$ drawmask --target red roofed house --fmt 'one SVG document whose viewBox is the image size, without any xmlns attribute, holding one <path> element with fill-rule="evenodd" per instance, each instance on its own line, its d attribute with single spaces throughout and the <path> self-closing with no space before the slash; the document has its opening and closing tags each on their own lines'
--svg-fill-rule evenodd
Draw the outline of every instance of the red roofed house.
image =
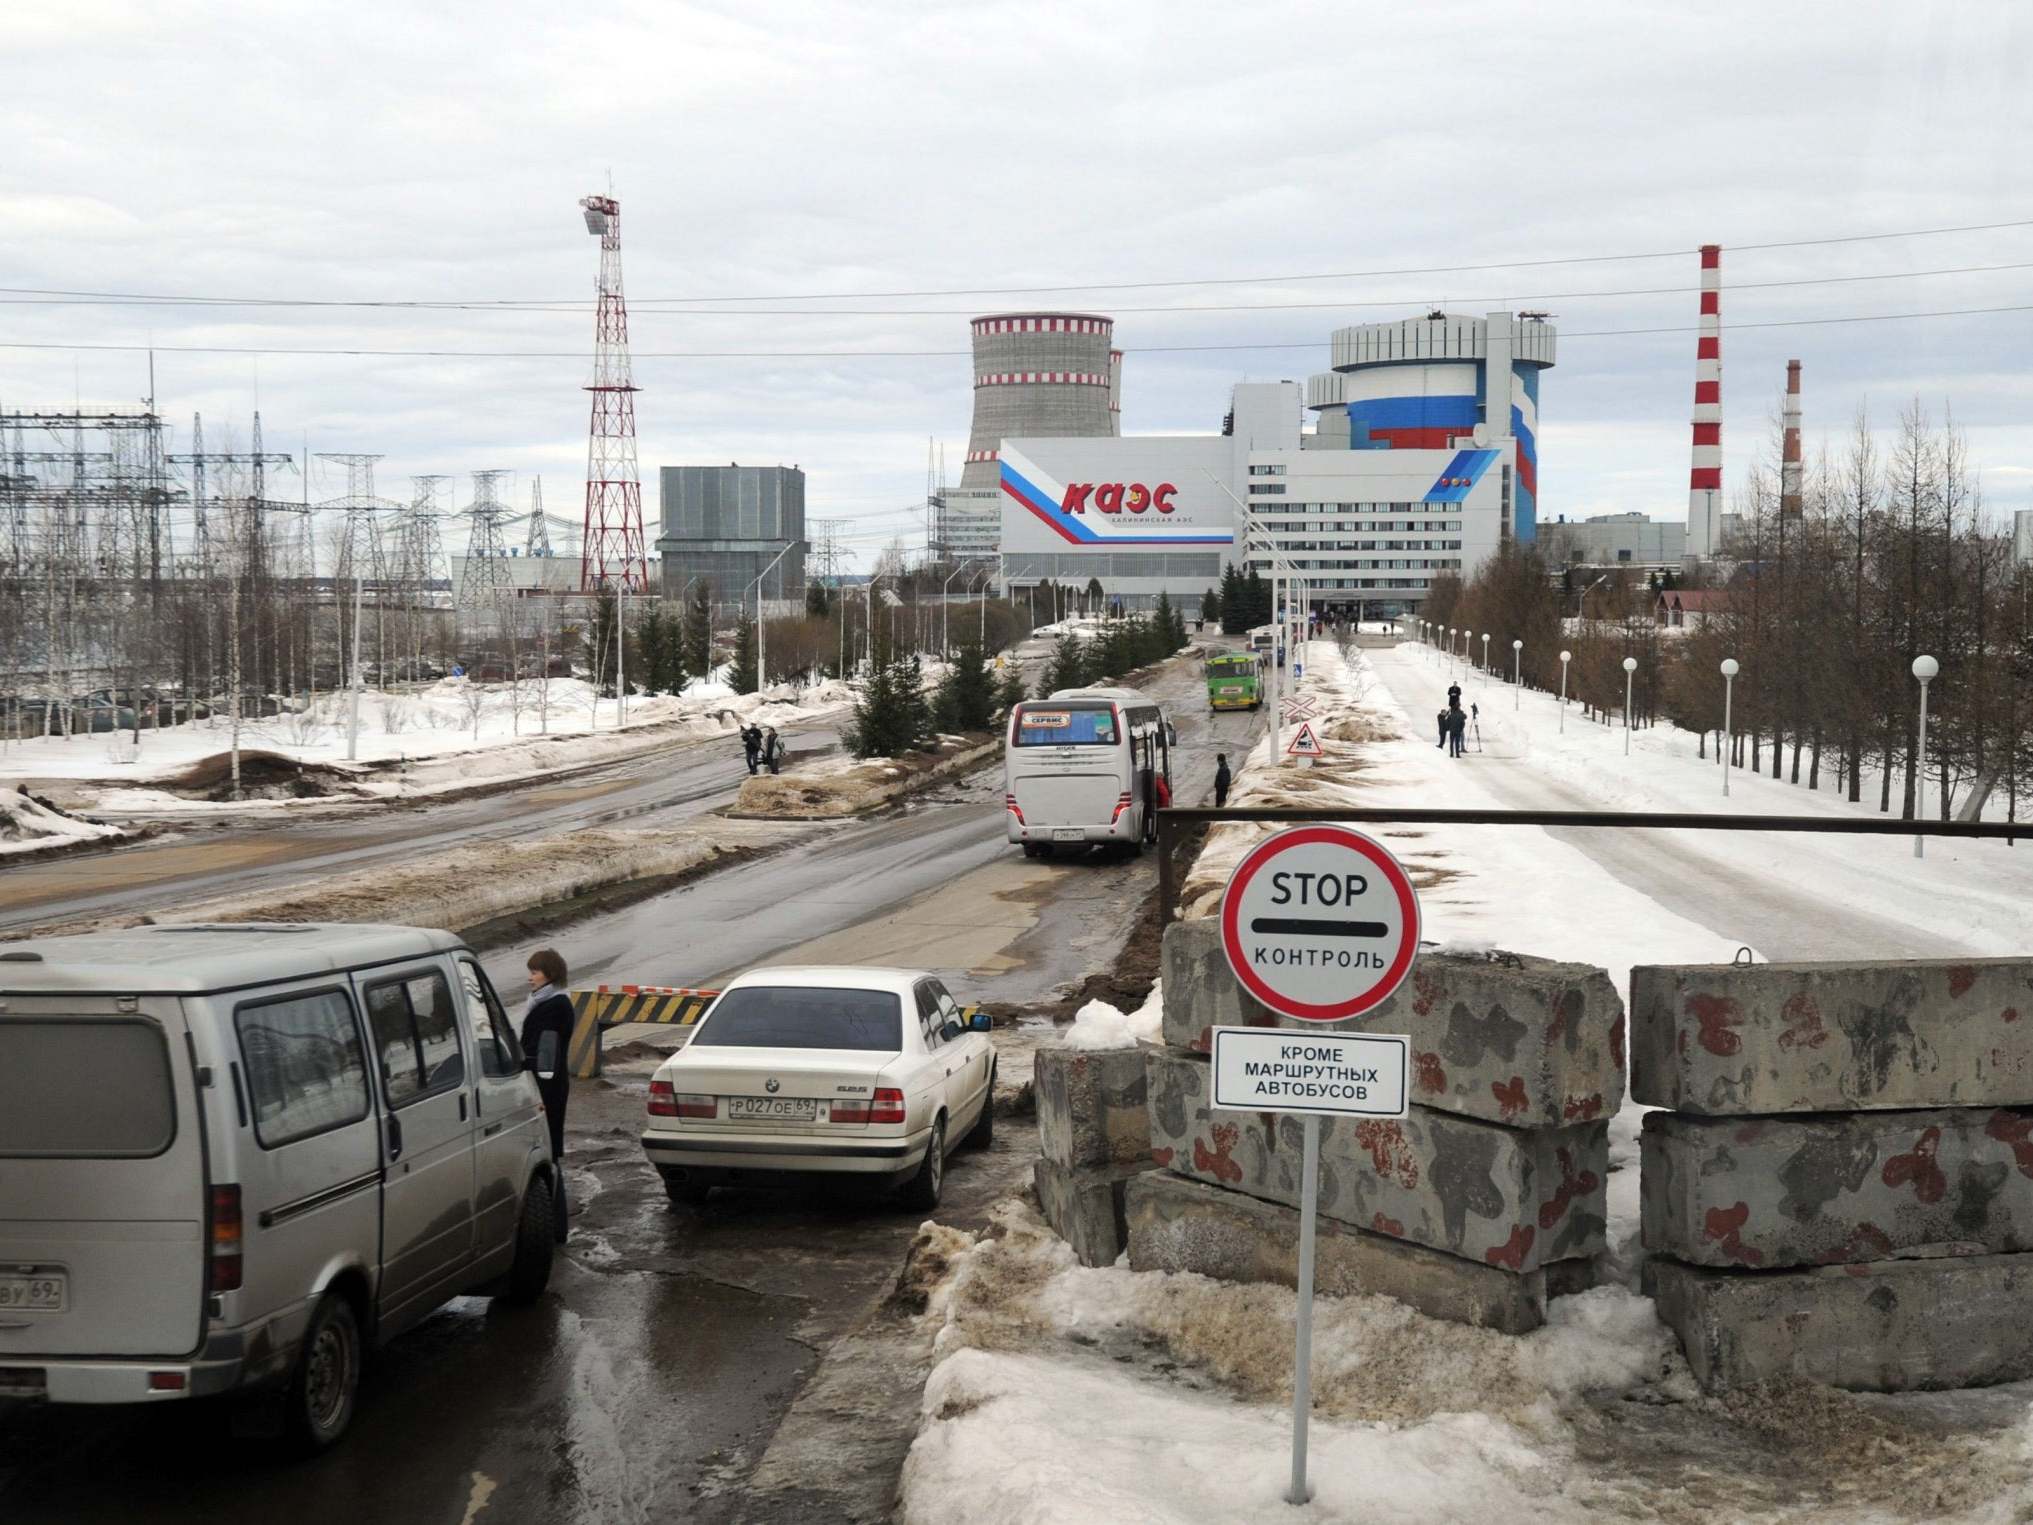
<svg viewBox="0 0 2033 1525">
<path fill-rule="evenodd" d="M 1655 621 L 1660 627 L 1691 630 L 1700 628 L 1711 620 L 1725 618 L 1731 611 L 1730 593 L 1726 590 L 1662 590 L 1657 596 L 1655 607 Z"/>
</svg>

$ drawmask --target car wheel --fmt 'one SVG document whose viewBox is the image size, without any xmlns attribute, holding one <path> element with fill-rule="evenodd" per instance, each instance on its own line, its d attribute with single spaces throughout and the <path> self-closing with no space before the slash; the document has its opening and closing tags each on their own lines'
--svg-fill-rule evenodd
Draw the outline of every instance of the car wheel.
<svg viewBox="0 0 2033 1525">
<path fill-rule="evenodd" d="M 976 1150 L 983 1150 L 992 1147 L 994 1128 L 994 1089 L 997 1067 L 992 1063 L 989 1078 L 980 1116 L 963 1141 L 963 1147 Z"/>
<path fill-rule="evenodd" d="M 349 1301 L 328 1292 L 313 1312 L 287 1393 L 286 1430 L 291 1448 L 304 1456 L 322 1452 L 338 1440 L 348 1426 L 354 1410 L 361 1370 L 362 1346 L 357 1318 Z"/>
<path fill-rule="evenodd" d="M 665 1176 L 663 1182 L 668 1199 L 675 1206 L 699 1207 L 705 1205 L 713 1189 L 708 1185 L 693 1183 Z"/>
<path fill-rule="evenodd" d="M 534 1302 L 546 1288 L 551 1274 L 556 1244 L 553 1189 L 548 1178 L 538 1177 L 532 1180 L 526 1192 L 516 1234 L 514 1254 L 501 1297 L 513 1306 Z"/>
<path fill-rule="evenodd" d="M 925 1157 L 917 1173 L 903 1189 L 901 1196 L 904 1205 L 915 1211 L 933 1211 L 939 1206 L 942 1192 L 945 1163 L 946 1120 L 942 1115 L 935 1122 Z"/>
</svg>

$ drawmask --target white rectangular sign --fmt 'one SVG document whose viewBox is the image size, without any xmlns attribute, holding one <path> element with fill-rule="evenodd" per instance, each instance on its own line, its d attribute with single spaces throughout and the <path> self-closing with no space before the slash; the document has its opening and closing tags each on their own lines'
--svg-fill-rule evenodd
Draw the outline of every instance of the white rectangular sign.
<svg viewBox="0 0 2033 1525">
<path fill-rule="evenodd" d="M 1223 1026 L 1213 1029 L 1213 1105 L 1221 1109 L 1260 1112 L 1309 1113 L 1330 1116 L 1401 1117 L 1407 1114 L 1409 1038 L 1403 1035 L 1320 1032 L 1280 1028 Z"/>
</svg>

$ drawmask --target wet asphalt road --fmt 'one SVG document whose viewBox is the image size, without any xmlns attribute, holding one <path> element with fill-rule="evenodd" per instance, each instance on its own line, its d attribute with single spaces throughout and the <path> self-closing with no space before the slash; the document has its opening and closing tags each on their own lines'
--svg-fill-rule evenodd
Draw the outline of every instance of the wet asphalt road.
<svg viewBox="0 0 2033 1525">
<path fill-rule="evenodd" d="M 811 1193 L 719 1192 L 705 1209 L 671 1208 L 636 1144 L 652 1060 L 636 1060 L 575 1088 L 568 1123 L 574 1235 L 546 1297 L 526 1311 L 463 1298 L 390 1346 L 370 1371 L 352 1434 L 328 1457 L 293 1466 L 256 1441 L 224 1439 L 219 1416 L 199 1411 L 0 1411 L 0 1520 L 13 1524 L 131 1519 L 476 1525 L 503 1522 L 882 1520 L 912 1431 L 923 1372 L 922 1332 L 886 1303 L 919 1218 L 889 1202 Z M 702 984 L 758 961 L 789 958 L 908 962 L 940 970 L 964 999 L 1036 1000 L 1114 958 L 1154 870 L 1154 860 L 1030 863 L 1005 842 L 999 767 L 912 804 L 553 935 L 572 960 L 574 982 Z M 1208 714 L 1193 661 L 1151 683 L 1180 730 L 1174 792 L 1183 803 L 1209 791 L 1216 749 L 1240 762 L 1257 717 Z M 985 1208 L 1026 1184 L 1036 1139 L 1029 1117 L 1001 1119 L 992 1151 L 954 1155 L 939 1221 L 978 1227 Z M 1007 1093 L 1039 1034 L 1000 1030 Z M 489 974 L 503 990 L 520 989 L 524 949 L 490 955 Z"/>
<path fill-rule="evenodd" d="M 145 843 L 104 853 L 72 855 L 0 872 L 0 932 L 90 915 L 144 912 L 168 899 L 192 900 L 269 884 L 300 884 L 305 876 L 350 870 L 457 846 L 615 824 L 680 820 L 718 808 L 730 801 L 746 771 L 737 737 L 702 742 L 687 741 L 564 776 L 441 803 L 337 806 L 282 823 L 269 816 L 251 827 L 203 823 Z M 839 742 L 830 726 L 812 726 L 783 732 L 794 754 L 830 750 Z"/>
</svg>

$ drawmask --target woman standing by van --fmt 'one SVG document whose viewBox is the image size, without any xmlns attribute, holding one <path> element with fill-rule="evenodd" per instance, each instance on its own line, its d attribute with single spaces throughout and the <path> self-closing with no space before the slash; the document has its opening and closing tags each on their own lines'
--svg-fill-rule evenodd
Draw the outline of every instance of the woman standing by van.
<svg viewBox="0 0 2033 1525">
<path fill-rule="evenodd" d="M 551 1077 L 538 1076 L 538 1087 L 544 1103 L 554 1160 L 562 1160 L 564 1121 L 569 1092 L 570 1077 L 567 1054 L 576 1016 L 566 989 L 567 965 L 555 949 L 543 948 L 532 953 L 527 962 L 530 993 L 519 1038 L 528 1069 L 535 1071 L 543 1037 L 555 1033 L 556 1067 Z"/>
</svg>

